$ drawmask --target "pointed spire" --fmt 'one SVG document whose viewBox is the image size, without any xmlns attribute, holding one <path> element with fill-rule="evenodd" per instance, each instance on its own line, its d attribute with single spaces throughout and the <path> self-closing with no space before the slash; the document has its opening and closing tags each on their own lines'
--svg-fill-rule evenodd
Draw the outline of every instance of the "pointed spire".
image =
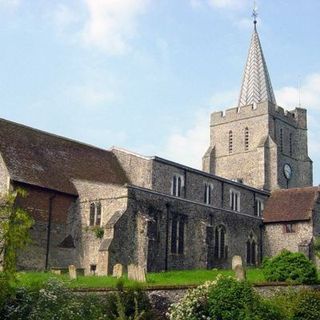
<svg viewBox="0 0 320 320">
<path fill-rule="evenodd" d="M 257 12 L 256 5 L 253 12 L 254 24 L 254 29 L 252 37 L 248 56 L 245 68 L 244 73 L 239 100 L 238 107 L 240 107 L 252 104 L 268 101 L 273 102 L 271 103 L 276 104 L 276 102 L 270 78 L 264 56 L 256 26 L 257 24 Z"/>
</svg>

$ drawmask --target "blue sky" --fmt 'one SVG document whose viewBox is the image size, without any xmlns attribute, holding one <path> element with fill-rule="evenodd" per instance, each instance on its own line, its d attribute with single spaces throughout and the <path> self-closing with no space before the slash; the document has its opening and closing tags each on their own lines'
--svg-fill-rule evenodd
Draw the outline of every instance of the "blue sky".
<svg viewBox="0 0 320 320">
<path fill-rule="evenodd" d="M 201 168 L 201 158 L 209 143 L 209 112 L 235 106 L 238 97 L 242 75 L 252 31 L 251 11 L 253 0 L 56 0 L 0 0 L 0 73 L 1 117 L 106 148 L 115 145 L 148 155 L 154 154 L 196 167 Z M 298 105 L 298 83 L 301 82 L 301 96 L 302 106 L 308 108 L 310 153 L 314 162 L 315 184 L 320 184 L 320 128 L 318 120 L 320 113 L 320 61 L 319 56 L 320 0 L 259 0 L 258 4 L 260 16 L 258 28 L 278 104 L 290 110 Z"/>
</svg>

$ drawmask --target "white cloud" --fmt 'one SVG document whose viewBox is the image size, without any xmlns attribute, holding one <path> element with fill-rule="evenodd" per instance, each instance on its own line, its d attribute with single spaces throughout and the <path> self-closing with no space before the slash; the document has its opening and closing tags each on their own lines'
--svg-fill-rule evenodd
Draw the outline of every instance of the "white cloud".
<svg viewBox="0 0 320 320">
<path fill-rule="evenodd" d="M 247 6 L 248 2 L 248 0 L 208 0 L 210 6 L 211 5 L 213 7 L 220 8 L 233 9 L 238 10 L 236 9 L 241 9 Z"/>
<path fill-rule="evenodd" d="M 84 26 L 82 33 L 82 39 L 86 45 L 97 47 L 111 54 L 121 54 L 125 52 L 129 49 L 128 41 L 136 34 L 137 22 L 138 16 L 144 13 L 150 0 L 85 0 L 85 4 L 88 12 L 88 18 Z"/>
<path fill-rule="evenodd" d="M 303 81 L 301 85 L 301 105 L 308 108 L 310 110 L 315 110 L 320 111 L 320 73 L 315 73 L 306 77 Z M 294 107 L 298 106 L 299 102 L 299 91 L 298 87 L 285 87 L 275 91 L 278 104 L 285 107 Z"/>
<path fill-rule="evenodd" d="M 205 152 L 209 145 L 209 120 L 210 110 L 201 109 L 195 117 L 195 121 L 190 129 L 182 133 L 174 133 L 170 135 L 167 141 L 164 149 L 162 153 L 166 158 L 188 165 L 195 168 L 201 169 L 201 160 L 202 156 Z"/>
<path fill-rule="evenodd" d="M 316 73 L 309 75 L 301 81 L 301 107 L 308 109 L 309 154 L 314 163 L 314 170 L 315 184 L 319 184 L 320 180 L 320 168 L 318 164 L 320 161 L 320 142 L 319 138 L 320 134 L 320 126 L 319 122 L 320 114 L 320 73 Z M 291 109 L 299 105 L 299 89 L 296 87 L 285 87 L 276 91 L 276 96 L 278 104 L 282 106 L 286 109 Z"/>
<path fill-rule="evenodd" d="M 125 53 L 130 50 L 130 41 L 137 36 L 138 22 L 138 18 L 146 12 L 150 0 L 82 0 L 73 5 L 69 4 L 68 5 L 62 4 L 57 5 L 53 15 L 54 24 L 60 35 L 64 36 L 72 42 L 77 42 L 89 48 L 96 48 L 105 52 L 111 55 L 116 55 Z"/>
<path fill-rule="evenodd" d="M 202 169 L 202 157 L 208 148 L 210 135 L 209 125 L 210 121 L 210 114 L 215 111 L 218 111 L 235 106 L 238 93 L 238 90 L 230 90 L 214 94 L 209 100 L 210 107 L 199 109 L 191 126 L 184 132 L 173 132 L 168 138 L 162 152 L 159 153 L 167 158 L 184 164 L 195 168 Z"/>
<path fill-rule="evenodd" d="M 161 154 L 168 158 L 178 162 L 184 164 L 201 169 L 202 163 L 202 157 L 209 145 L 209 120 L 211 112 L 222 110 L 236 105 L 238 93 L 238 89 L 214 94 L 209 101 L 213 108 L 200 109 L 194 121 L 188 129 L 183 132 L 174 132 L 169 136 Z M 320 160 L 320 153 L 319 155 L 320 145 L 319 139 L 320 133 L 320 126 L 319 122 L 320 112 L 320 73 L 316 73 L 308 76 L 302 81 L 301 90 L 301 95 L 302 107 L 308 108 L 309 122 L 309 131 L 310 141 L 309 146 L 311 157 L 317 164 Z M 291 109 L 298 106 L 299 89 L 293 87 L 284 87 L 275 91 L 278 104 L 282 106 L 286 109 Z M 315 176 L 319 175 L 317 166 L 315 164 Z"/>
</svg>

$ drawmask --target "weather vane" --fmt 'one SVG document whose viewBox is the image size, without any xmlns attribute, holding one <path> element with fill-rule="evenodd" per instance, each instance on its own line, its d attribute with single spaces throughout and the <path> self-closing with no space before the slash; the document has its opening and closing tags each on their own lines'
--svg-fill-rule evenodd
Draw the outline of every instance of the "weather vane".
<svg viewBox="0 0 320 320">
<path fill-rule="evenodd" d="M 254 22 L 255 26 L 257 24 L 258 10 L 256 2 L 256 0 L 254 0 L 254 6 L 252 16 L 254 18 Z"/>
</svg>

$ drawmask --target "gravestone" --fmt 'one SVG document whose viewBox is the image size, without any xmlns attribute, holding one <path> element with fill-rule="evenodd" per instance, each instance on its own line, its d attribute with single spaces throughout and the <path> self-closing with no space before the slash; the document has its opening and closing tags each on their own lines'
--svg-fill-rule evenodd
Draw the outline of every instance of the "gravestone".
<svg viewBox="0 0 320 320">
<path fill-rule="evenodd" d="M 73 280 L 77 279 L 76 267 L 73 265 L 69 265 L 68 270 L 69 268 L 69 276 L 71 280 Z"/>
<path fill-rule="evenodd" d="M 123 276 L 123 268 L 122 264 L 116 264 L 115 266 L 114 264 L 113 271 L 113 277 L 120 278 Z"/>
<path fill-rule="evenodd" d="M 243 264 L 241 256 L 233 256 L 232 261 L 232 269 L 235 273 L 236 278 L 238 281 L 242 281 L 246 279 L 246 272 L 243 266 Z"/>
<path fill-rule="evenodd" d="M 243 281 L 246 280 L 246 272 L 242 265 L 237 265 L 234 270 L 235 272 L 236 279 L 239 281 Z"/>
<path fill-rule="evenodd" d="M 57 275 L 61 275 L 61 270 L 59 269 L 51 269 L 51 271 L 52 273 Z"/>
<path fill-rule="evenodd" d="M 144 268 L 141 267 L 133 264 L 130 264 L 128 267 L 128 277 L 129 279 L 141 282 L 146 282 L 146 277 Z"/>
<path fill-rule="evenodd" d="M 233 256 L 232 261 L 232 270 L 235 271 L 236 266 L 241 265 L 239 266 L 243 266 L 242 260 L 241 256 L 235 255 L 237 256 Z"/>
</svg>

